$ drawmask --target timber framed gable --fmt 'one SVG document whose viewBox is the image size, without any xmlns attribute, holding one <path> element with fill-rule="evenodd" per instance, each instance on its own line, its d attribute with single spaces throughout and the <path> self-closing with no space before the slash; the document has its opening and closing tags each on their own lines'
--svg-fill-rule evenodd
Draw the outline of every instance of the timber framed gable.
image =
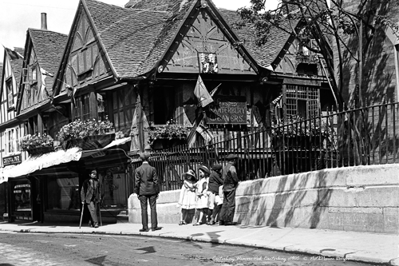
<svg viewBox="0 0 399 266">
<path fill-rule="evenodd" d="M 105 76 L 109 76 L 111 74 L 108 67 L 106 69 L 106 64 L 100 53 L 101 48 L 94 36 L 94 31 L 87 17 L 85 10 L 81 10 L 77 24 L 76 30 L 72 35 L 73 40 L 68 60 L 64 78 L 66 85 L 74 88 L 84 86 L 91 81 L 100 79 Z"/>
<path fill-rule="evenodd" d="M 101 44 L 95 28 L 82 1 L 81 1 L 70 32 L 67 45 L 65 50 L 61 64 L 61 68 L 57 74 L 58 76 L 55 88 L 54 89 L 55 96 L 63 94 L 67 94 L 71 97 L 81 88 L 88 86 L 89 83 L 96 83 L 100 81 L 113 76 L 113 74 L 109 63 L 106 57 Z"/>
<path fill-rule="evenodd" d="M 1 85 L 2 91 L 0 92 L 1 104 L 1 111 L 0 124 L 1 124 L 15 118 L 15 112 L 17 100 L 19 79 L 20 77 L 23 58 L 21 54 L 22 50 L 21 48 L 15 48 L 14 52 L 12 49 L 4 48 L 4 54 Z"/>
<path fill-rule="evenodd" d="M 158 73 L 189 73 L 212 74 L 235 74 L 256 75 L 259 71 L 256 61 L 245 51 L 240 40 L 236 36 L 218 13 L 219 12 L 209 1 L 198 1 L 196 7 L 192 9 L 190 13 L 187 17 L 158 67 Z"/>
<path fill-rule="evenodd" d="M 28 29 L 24 55 L 25 60 L 23 62 L 22 69 L 21 80 L 17 105 L 17 115 L 26 115 L 40 106 L 50 101 L 55 75 L 59 65 L 60 55 L 64 49 L 67 35 L 43 29 Z"/>
</svg>

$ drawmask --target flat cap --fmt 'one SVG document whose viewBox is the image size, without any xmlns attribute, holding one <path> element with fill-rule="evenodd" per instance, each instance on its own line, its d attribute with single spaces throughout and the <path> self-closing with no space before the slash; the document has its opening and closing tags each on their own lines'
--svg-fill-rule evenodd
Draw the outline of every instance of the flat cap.
<svg viewBox="0 0 399 266">
<path fill-rule="evenodd" d="M 222 170 L 223 166 L 220 164 L 215 164 L 212 166 L 212 170 L 217 171 L 218 171 Z"/>
<path fill-rule="evenodd" d="M 227 160 L 231 160 L 236 159 L 239 157 L 235 154 L 229 154 L 226 158 Z"/>
</svg>

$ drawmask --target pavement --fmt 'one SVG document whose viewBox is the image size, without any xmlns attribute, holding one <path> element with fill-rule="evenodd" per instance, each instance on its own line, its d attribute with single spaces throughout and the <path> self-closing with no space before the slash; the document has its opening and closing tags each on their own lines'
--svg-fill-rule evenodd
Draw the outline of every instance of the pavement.
<svg viewBox="0 0 399 266">
<path fill-rule="evenodd" d="M 106 224 L 97 228 L 67 224 L 18 223 L 12 223 L 2 222 L 0 226 L 0 231 L 28 233 L 89 234 L 126 235 L 156 237 L 196 241 L 261 248 L 272 250 L 321 256 L 345 260 L 365 262 L 372 264 L 399 265 L 399 234 L 384 234 L 316 229 L 261 227 L 236 225 L 232 226 L 211 226 L 207 225 L 193 226 L 191 224 L 179 226 L 178 224 L 160 224 L 161 230 L 145 232 L 139 232 L 142 224 L 126 223 Z"/>
</svg>

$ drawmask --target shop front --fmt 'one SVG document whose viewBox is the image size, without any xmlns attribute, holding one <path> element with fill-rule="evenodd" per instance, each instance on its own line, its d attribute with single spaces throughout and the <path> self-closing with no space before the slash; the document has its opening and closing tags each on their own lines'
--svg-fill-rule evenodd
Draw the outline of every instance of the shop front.
<svg viewBox="0 0 399 266">
<path fill-rule="evenodd" d="M 130 138 L 115 140 L 104 148 L 92 150 L 84 150 L 76 147 L 66 150 L 61 150 L 37 156 L 30 157 L 17 166 L 4 172 L 8 179 L 9 203 L 10 214 L 8 218 L 10 222 L 17 220 L 45 222 L 72 222 L 78 224 L 81 212 L 80 188 L 85 179 L 89 178 L 89 172 L 93 169 L 97 169 L 101 187 L 101 211 L 103 222 L 108 223 L 116 222 L 117 215 L 127 210 L 127 199 L 133 189 L 130 181 L 129 158 L 126 153 L 130 146 Z M 89 216 L 85 213 L 84 222 Z"/>
</svg>

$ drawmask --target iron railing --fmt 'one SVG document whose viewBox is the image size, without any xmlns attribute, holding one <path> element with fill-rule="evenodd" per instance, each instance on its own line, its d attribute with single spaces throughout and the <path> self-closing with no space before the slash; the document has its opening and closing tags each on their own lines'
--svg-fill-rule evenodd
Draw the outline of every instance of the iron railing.
<svg viewBox="0 0 399 266">
<path fill-rule="evenodd" d="M 395 163 L 399 162 L 397 130 L 398 132 L 397 112 L 399 103 L 390 103 L 339 112 L 332 110 L 323 111 L 321 116 L 308 119 L 290 119 L 285 122 L 276 123 L 268 127 L 216 137 L 206 145 L 191 147 L 184 145 L 165 150 L 151 151 L 150 163 L 157 168 L 158 174 L 162 180 L 162 190 L 172 190 L 179 189 L 183 183 L 182 174 L 190 168 L 196 170 L 201 163 L 210 166 L 216 163 L 225 164 L 225 158 L 230 152 L 238 155 L 237 169 L 241 180 L 246 180 L 332 168 L 351 166 Z M 133 164 L 133 169 L 140 164 Z"/>
</svg>

